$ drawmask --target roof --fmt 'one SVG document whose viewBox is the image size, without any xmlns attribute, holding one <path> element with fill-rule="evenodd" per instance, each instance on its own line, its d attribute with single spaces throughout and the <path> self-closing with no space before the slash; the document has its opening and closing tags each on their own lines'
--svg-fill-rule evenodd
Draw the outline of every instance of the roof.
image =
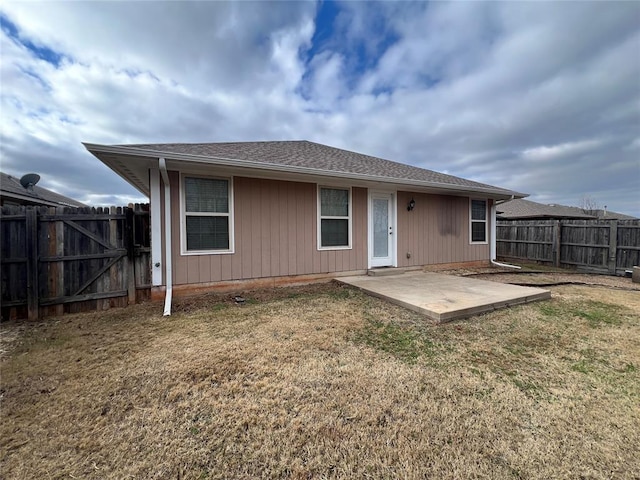
<svg viewBox="0 0 640 480">
<path fill-rule="evenodd" d="M 594 210 L 593 212 L 585 213 L 582 208 L 555 204 L 544 204 L 522 199 L 515 199 L 503 203 L 497 206 L 498 213 L 498 217 L 504 219 L 534 219 L 538 218 L 573 219 L 616 219 L 620 220 L 629 219 L 634 219 L 634 217 L 609 211 L 599 210 Z"/>
<path fill-rule="evenodd" d="M 317 176 L 346 178 L 365 182 L 388 183 L 437 190 L 473 192 L 487 194 L 499 198 L 523 197 L 525 194 L 434 171 L 308 141 L 268 141 L 262 142 L 206 143 L 168 143 L 162 144 L 106 145 L 84 144 L 87 149 L 142 192 L 149 195 L 147 170 L 136 172 L 136 166 L 153 157 L 157 168 L 157 158 L 166 158 L 168 168 L 180 168 L 177 162 L 188 162 L 246 169 L 254 171 L 282 172 L 304 176 Z"/>
<path fill-rule="evenodd" d="M 86 207 L 86 205 L 80 202 L 47 189 L 34 185 L 30 191 L 22 186 L 19 179 L 7 174 L 0 172 L 0 196 L 4 199 L 20 204 L 37 205 L 75 207 Z"/>
<path fill-rule="evenodd" d="M 593 211 L 593 214 L 598 217 L 596 218 L 603 219 L 628 220 L 636 220 L 639 218 L 632 216 L 612 211 L 599 209 Z"/>
<path fill-rule="evenodd" d="M 497 206 L 498 214 L 499 218 L 512 219 L 541 218 L 563 218 L 592 219 L 596 216 L 589 215 L 574 207 L 568 207 L 560 205 L 548 205 L 522 199 L 515 199 L 503 203 Z"/>
</svg>

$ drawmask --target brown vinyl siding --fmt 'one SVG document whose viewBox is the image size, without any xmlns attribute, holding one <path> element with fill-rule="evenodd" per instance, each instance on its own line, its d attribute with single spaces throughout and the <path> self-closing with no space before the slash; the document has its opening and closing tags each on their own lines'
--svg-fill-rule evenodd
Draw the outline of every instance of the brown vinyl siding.
<svg viewBox="0 0 640 480">
<path fill-rule="evenodd" d="M 179 285 L 262 278 L 365 270 L 368 266 L 367 237 L 367 188 L 352 188 L 352 248 L 341 250 L 317 250 L 317 184 L 239 177 L 233 177 L 234 207 L 234 253 L 187 255 L 181 255 L 180 173 L 172 170 L 169 174 L 171 185 L 173 283 Z M 489 237 L 487 244 L 470 244 L 469 229 L 469 198 L 398 191 L 397 196 L 397 260 L 400 267 L 488 260 L 490 255 Z M 417 206 L 410 213 L 405 207 L 413 197 Z M 164 188 L 160 197 L 164 202 Z M 407 259 L 407 252 L 411 252 L 411 258 Z"/>
<path fill-rule="evenodd" d="M 317 187 L 315 183 L 303 183 L 240 177 L 233 177 L 234 202 L 235 253 L 224 254 L 181 255 L 180 231 L 182 219 L 180 209 L 180 176 L 178 172 L 169 172 L 172 189 L 172 207 L 173 277 L 175 285 L 270 277 L 362 270 L 367 269 L 367 189 L 357 188 L 352 189 L 353 215 L 352 219 L 353 237 L 353 248 L 346 250 L 317 251 Z"/>
<path fill-rule="evenodd" d="M 398 201 L 398 266 L 402 267 L 448 263 L 466 262 L 488 260 L 490 255 L 489 237 L 487 244 L 470 244 L 469 223 L 469 198 L 452 196 L 405 192 L 400 191 L 397 195 Z M 416 203 L 414 210 L 407 211 L 406 206 L 413 197 Z M 411 253 L 411 258 L 407 258 L 407 252 Z M 487 201 L 490 210 L 491 201 Z"/>
</svg>

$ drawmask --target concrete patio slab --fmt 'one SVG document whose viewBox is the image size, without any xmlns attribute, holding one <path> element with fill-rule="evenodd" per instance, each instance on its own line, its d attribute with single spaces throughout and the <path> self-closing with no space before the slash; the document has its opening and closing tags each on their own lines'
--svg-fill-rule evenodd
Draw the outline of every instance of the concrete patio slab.
<svg viewBox="0 0 640 480">
<path fill-rule="evenodd" d="M 526 287 L 436 273 L 429 273 L 421 272 L 409 272 L 393 276 L 353 276 L 337 278 L 339 282 L 354 286 L 372 295 L 386 300 L 422 314 L 439 322 L 443 322 L 466 317 L 509 306 L 552 298 L 550 291 L 538 288 Z"/>
</svg>

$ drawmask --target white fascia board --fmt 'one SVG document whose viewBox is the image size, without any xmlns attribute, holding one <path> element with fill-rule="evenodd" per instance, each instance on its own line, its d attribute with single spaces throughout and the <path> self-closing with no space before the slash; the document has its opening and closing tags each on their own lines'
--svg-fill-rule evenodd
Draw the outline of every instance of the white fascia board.
<svg viewBox="0 0 640 480">
<path fill-rule="evenodd" d="M 116 146 L 109 146 L 84 143 L 85 148 L 95 155 L 97 153 L 106 153 L 155 158 L 163 157 L 169 159 L 189 162 L 206 165 L 213 165 L 300 174 L 305 175 L 348 179 L 387 184 L 405 187 L 419 187 L 461 194 L 475 194 L 482 193 L 493 199 L 514 198 L 525 198 L 526 194 L 500 189 L 467 186 L 390 177 L 384 177 L 364 174 L 330 171 L 322 169 L 259 162 L 226 158 L 157 151 L 132 147 Z"/>
<path fill-rule="evenodd" d="M 106 156 L 101 154 L 110 154 L 110 152 L 90 149 L 88 144 L 83 143 L 86 149 L 94 156 L 142 194 L 149 197 L 150 193 L 150 187 L 148 177 L 148 170 L 157 166 L 158 156 L 154 157 L 145 157 L 148 161 L 143 163 L 131 159 L 131 153 L 125 156 L 115 157 Z M 124 159 L 130 160 L 129 165 L 123 162 Z"/>
</svg>

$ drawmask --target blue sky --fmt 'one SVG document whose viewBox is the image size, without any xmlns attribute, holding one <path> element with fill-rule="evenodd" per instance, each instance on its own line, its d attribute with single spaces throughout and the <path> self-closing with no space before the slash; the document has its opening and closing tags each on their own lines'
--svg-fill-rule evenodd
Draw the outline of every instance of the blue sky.
<svg viewBox="0 0 640 480">
<path fill-rule="evenodd" d="M 530 193 L 532 201 L 578 205 L 586 195 L 608 209 L 640 216 L 640 4 L 636 2 L 254 2 L 4 2 L 1 6 L 0 160 L 2 171 L 18 176 L 31 171 L 41 174 L 41 185 L 91 204 L 104 205 L 143 200 L 141 195 L 84 150 L 80 142 L 109 143 L 194 142 L 307 139 Z"/>
</svg>

